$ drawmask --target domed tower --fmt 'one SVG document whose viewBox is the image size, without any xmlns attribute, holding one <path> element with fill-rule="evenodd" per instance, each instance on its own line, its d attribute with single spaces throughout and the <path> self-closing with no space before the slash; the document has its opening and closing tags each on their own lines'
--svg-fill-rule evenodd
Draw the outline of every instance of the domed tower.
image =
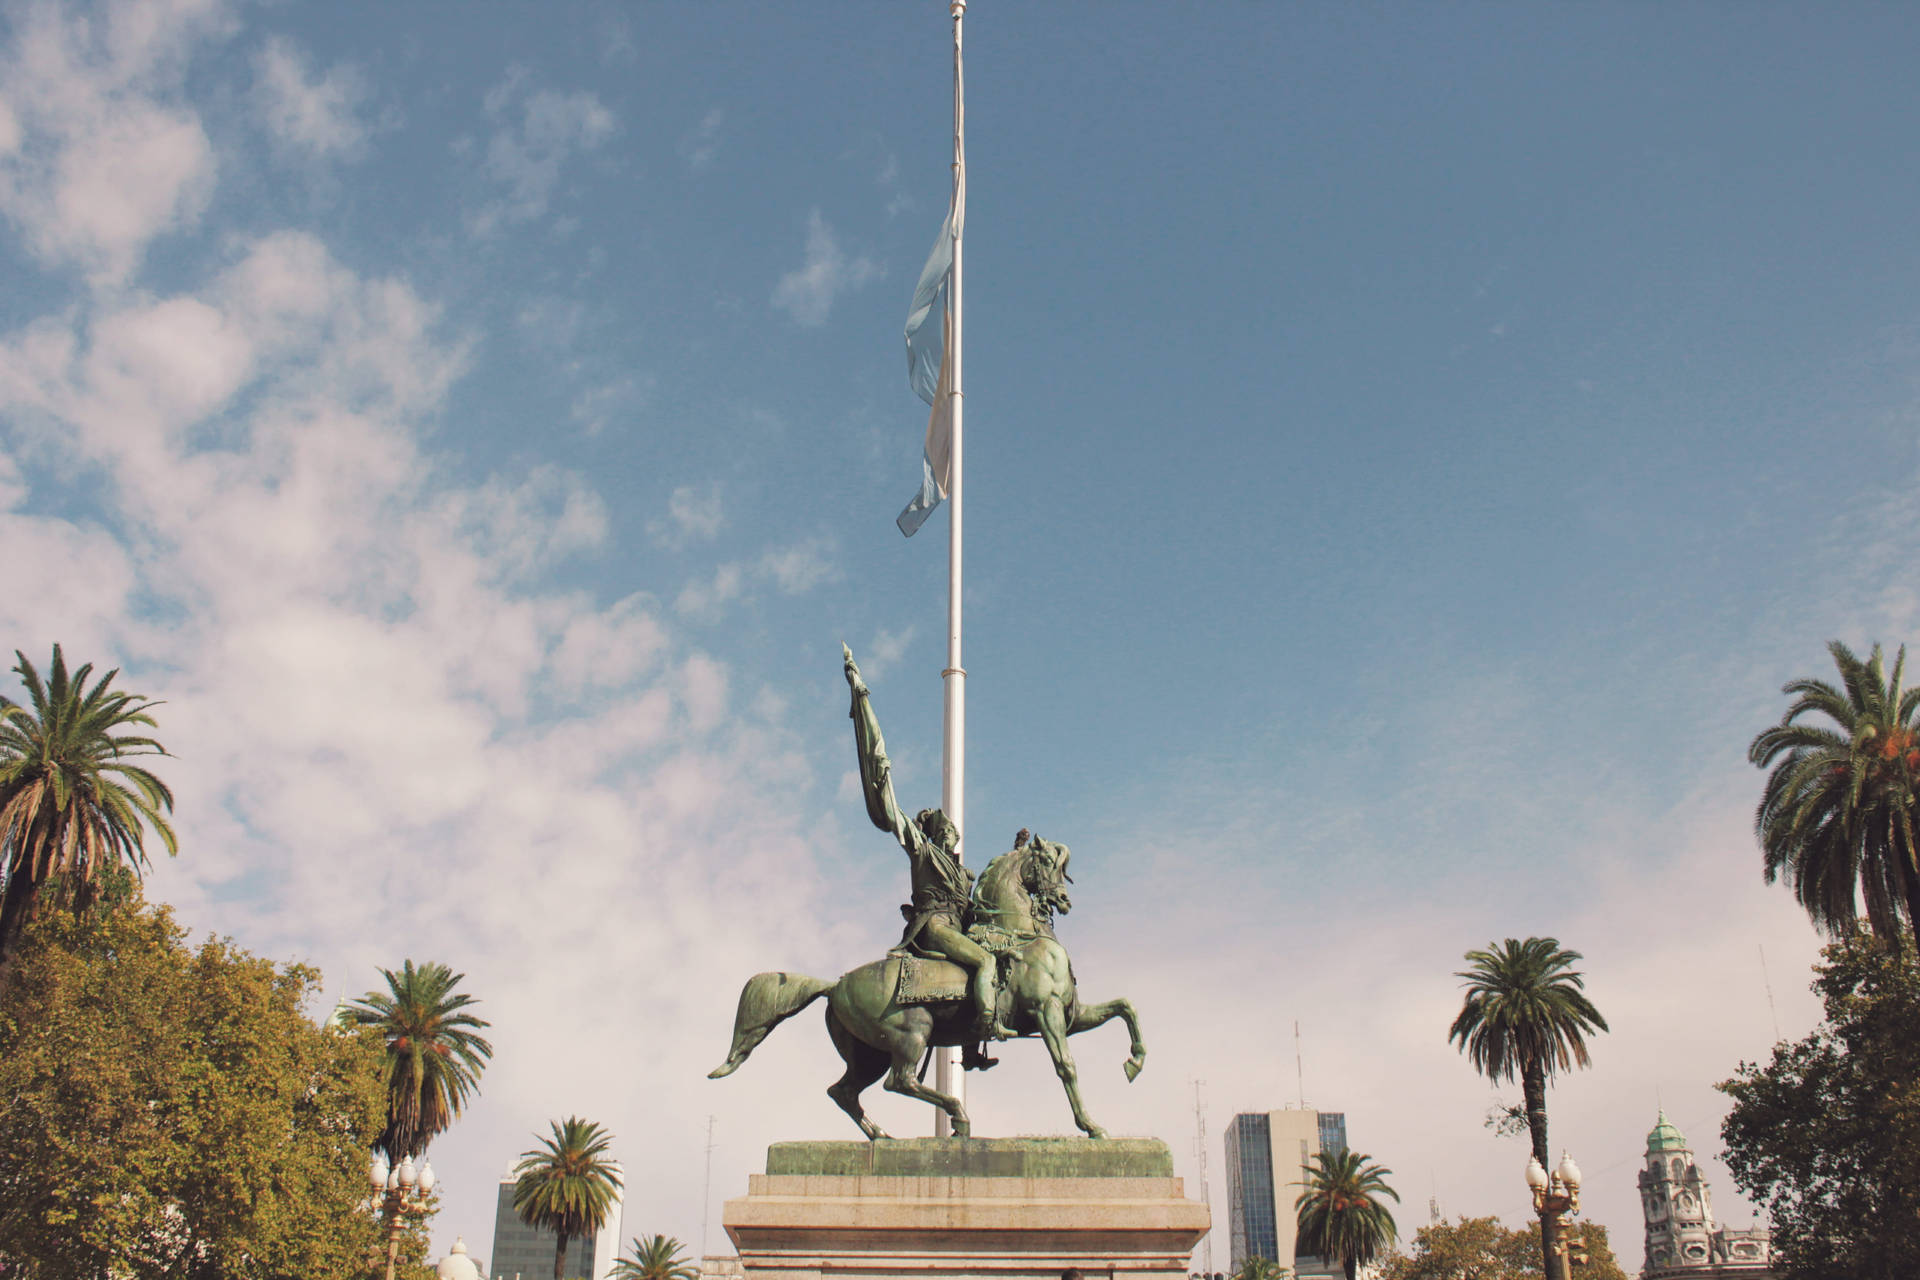
<svg viewBox="0 0 1920 1280">
<path fill-rule="evenodd" d="M 1714 1226 L 1708 1192 L 1685 1138 L 1661 1111 L 1647 1141 L 1646 1168 L 1638 1175 L 1645 1221 L 1646 1274 L 1650 1276 L 1667 1271 L 1706 1266 L 1712 1262 Z"/>
</svg>

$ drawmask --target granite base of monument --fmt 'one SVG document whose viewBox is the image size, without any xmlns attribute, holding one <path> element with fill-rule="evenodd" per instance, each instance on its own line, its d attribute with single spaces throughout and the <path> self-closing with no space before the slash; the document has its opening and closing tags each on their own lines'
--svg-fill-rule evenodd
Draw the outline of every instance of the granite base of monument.
<svg viewBox="0 0 1920 1280">
<path fill-rule="evenodd" d="M 1165 1142 L 1147 1139 L 1020 1138 L 781 1143 L 769 1148 L 766 1174 L 750 1176 L 748 1195 L 727 1201 L 722 1218 L 749 1280 L 1054 1280 L 1076 1267 L 1090 1280 L 1186 1280 L 1191 1251 L 1211 1225 L 1207 1206 L 1187 1199 Z"/>
</svg>

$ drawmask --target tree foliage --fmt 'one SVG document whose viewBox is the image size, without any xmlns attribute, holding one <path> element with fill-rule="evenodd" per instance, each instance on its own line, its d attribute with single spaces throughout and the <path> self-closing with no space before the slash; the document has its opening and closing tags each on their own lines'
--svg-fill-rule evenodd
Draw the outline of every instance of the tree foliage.
<svg viewBox="0 0 1920 1280">
<path fill-rule="evenodd" d="M 1414 1236 L 1411 1253 L 1390 1255 L 1382 1269 L 1381 1280 L 1540 1280 L 1542 1275 L 1538 1233 L 1534 1229 L 1508 1229 L 1494 1216 L 1439 1223 L 1420 1228 Z M 1612 1251 L 1605 1226 L 1577 1220 L 1571 1233 L 1576 1240 L 1583 1240 L 1589 1260 L 1572 1272 L 1580 1280 L 1628 1280 Z"/>
<path fill-rule="evenodd" d="M 1726 1163 L 1744 1192 L 1766 1208 L 1783 1272 L 1794 1280 L 1883 1280 L 1909 1276 L 1920 1253 L 1920 997 L 1920 971 L 1912 946 L 1900 937 L 1878 938 L 1858 933 L 1827 946 L 1813 986 L 1824 1000 L 1825 1018 L 1812 1034 L 1798 1042 L 1777 1044 L 1767 1065 L 1742 1063 L 1734 1077 L 1718 1086 L 1735 1101 L 1722 1126 Z"/>
<path fill-rule="evenodd" d="M 1348 1280 L 1354 1280 L 1358 1268 L 1390 1249 L 1398 1237 L 1394 1221 L 1382 1198 L 1390 1197 L 1397 1203 L 1400 1196 L 1384 1180 L 1392 1171 L 1373 1163 L 1367 1155 L 1347 1149 L 1332 1153 L 1317 1152 L 1303 1168 L 1304 1189 L 1296 1199 L 1297 1249 L 1341 1263 Z"/>
<path fill-rule="evenodd" d="M 381 1246 L 367 1200 L 366 1155 L 383 1117 L 379 1046 L 370 1037 L 319 1028 L 302 1012 L 320 977 L 304 965 L 279 968 L 219 940 L 191 949 L 166 909 L 132 904 L 110 912 L 44 914 L 24 934 L 12 987 L 0 1000 L 0 1272 L 10 1277 L 180 1277 L 186 1280 L 272 1280 L 364 1274 Z"/>
<path fill-rule="evenodd" d="M 512 1202 L 515 1213 L 529 1226 L 557 1234 L 554 1280 L 561 1280 L 569 1240 L 597 1231 L 605 1223 L 615 1192 L 623 1186 L 619 1167 L 607 1154 L 613 1137 L 597 1124 L 572 1116 L 563 1122 L 550 1122 L 551 1138 L 539 1140 L 540 1146 L 524 1153 L 515 1168 L 516 1182 Z"/>
<path fill-rule="evenodd" d="M 491 1043 L 477 1033 L 491 1024 L 465 1011 L 476 999 L 455 989 L 465 977 L 436 962 L 417 966 L 408 958 L 399 972 L 381 969 L 389 990 L 370 992 L 341 1011 L 348 1024 L 373 1028 L 386 1044 L 387 1121 L 376 1144 L 394 1161 L 421 1154 L 433 1138 L 448 1128 L 478 1086 L 479 1077 L 492 1053 Z"/>
<path fill-rule="evenodd" d="M 1784 880 L 1816 925 L 1838 936 L 1856 924 L 1856 899 L 1864 902 L 1868 923 L 1882 937 L 1905 931 L 1911 941 L 1920 927 L 1920 688 L 1903 687 L 1904 648 L 1888 673 L 1877 644 L 1864 662 L 1838 640 L 1828 645 L 1841 677 L 1840 687 L 1812 678 L 1792 681 L 1782 691 L 1795 697 L 1780 723 L 1754 737 L 1748 757 L 1759 768 L 1773 764 L 1755 818 L 1767 883 Z M 1831 724 L 1806 722 L 1811 716 L 1824 716 Z"/>
<path fill-rule="evenodd" d="M 618 1258 L 611 1273 L 613 1280 L 699 1280 L 699 1268 L 681 1254 L 685 1247 L 675 1238 L 657 1234 L 642 1239 L 636 1236 L 631 1242 L 632 1258 Z"/>
<path fill-rule="evenodd" d="M 154 727 L 148 698 L 110 688 L 119 671 L 110 671 L 88 688 L 91 663 L 70 674 L 61 649 L 56 643 L 46 680 L 18 650 L 16 670 L 28 692 L 30 707 L 0 697 L 0 929 L 0 983 L 4 980 L 24 927 L 48 894 L 73 907 L 87 908 L 102 889 L 128 870 L 136 874 L 147 865 L 143 833 L 150 826 L 171 853 L 178 850 L 167 816 L 174 799 L 166 785 L 140 762 L 143 757 L 167 754 L 155 739 L 126 729 Z"/>
</svg>

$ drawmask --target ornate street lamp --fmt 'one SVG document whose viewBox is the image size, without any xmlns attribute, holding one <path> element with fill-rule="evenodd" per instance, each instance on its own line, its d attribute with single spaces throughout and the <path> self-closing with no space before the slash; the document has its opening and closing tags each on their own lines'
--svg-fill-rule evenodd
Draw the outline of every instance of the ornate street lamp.
<svg viewBox="0 0 1920 1280">
<path fill-rule="evenodd" d="M 1585 1265 L 1588 1259 L 1584 1240 L 1568 1236 L 1570 1219 L 1578 1213 L 1581 1174 L 1570 1153 L 1563 1151 L 1563 1158 L 1558 1168 L 1550 1175 L 1536 1157 L 1530 1157 L 1526 1174 L 1535 1209 L 1546 1226 L 1550 1257 L 1558 1260 L 1557 1272 L 1560 1280 L 1568 1280 L 1570 1265 Z"/>
<path fill-rule="evenodd" d="M 398 1166 L 390 1167 L 384 1154 L 376 1150 L 369 1165 L 368 1174 L 376 1202 L 387 1221 L 385 1280 L 394 1280 L 399 1240 L 405 1216 L 425 1213 L 428 1209 L 428 1197 L 436 1181 L 430 1163 L 424 1159 L 416 1172 L 411 1156 L 404 1157 Z"/>
</svg>

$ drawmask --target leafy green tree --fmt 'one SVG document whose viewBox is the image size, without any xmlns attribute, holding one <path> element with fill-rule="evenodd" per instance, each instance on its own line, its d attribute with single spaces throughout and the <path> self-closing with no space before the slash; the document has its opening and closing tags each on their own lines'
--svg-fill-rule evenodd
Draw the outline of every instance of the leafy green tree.
<svg viewBox="0 0 1920 1280">
<path fill-rule="evenodd" d="M 377 1222 L 368 1211 L 366 1153 L 381 1124 L 380 1049 L 370 1036 L 322 1029 L 302 1011 L 321 985 L 316 971 L 297 965 L 281 968 L 218 940 L 191 949 L 167 910 L 135 902 L 113 912 L 44 912 L 23 934 L 14 982 L 0 1000 L 0 1274 L 30 1278 L 119 1277 L 123 1280 L 288 1280 L 365 1275 L 379 1249 Z"/>
<path fill-rule="evenodd" d="M 632 1258 L 618 1258 L 611 1274 L 615 1280 L 699 1280 L 699 1268 L 682 1255 L 683 1245 L 677 1239 L 656 1234 L 643 1239 L 636 1236 L 631 1243 Z"/>
<path fill-rule="evenodd" d="M 1348 1280 L 1355 1280 L 1357 1269 L 1391 1248 L 1397 1238 L 1396 1223 L 1380 1197 L 1390 1197 L 1397 1203 L 1400 1197 L 1384 1180 L 1392 1171 L 1371 1162 L 1370 1157 L 1347 1148 L 1334 1153 L 1317 1152 L 1303 1169 L 1305 1188 L 1296 1199 L 1298 1249 L 1341 1262 Z"/>
<path fill-rule="evenodd" d="M 1836 936 L 1851 931 L 1856 921 L 1856 897 L 1864 903 L 1870 927 L 1884 937 L 1904 930 L 1910 940 L 1920 937 L 1920 842 L 1915 833 L 1920 807 L 1920 689 L 1903 688 L 1904 647 L 1887 673 L 1877 644 L 1865 663 L 1838 640 L 1828 645 L 1841 677 L 1840 688 L 1812 677 L 1791 682 L 1782 690 L 1794 698 L 1780 723 L 1754 737 L 1748 756 L 1757 767 L 1772 765 L 1755 818 L 1767 883 L 1784 880 L 1816 925 Z M 1831 724 L 1809 723 L 1801 717 L 1825 717 Z"/>
<path fill-rule="evenodd" d="M 1416 1231 L 1411 1254 L 1394 1253 L 1381 1269 L 1381 1280 L 1538 1280 L 1543 1275 L 1537 1233 L 1529 1229 L 1508 1229 L 1492 1216 L 1432 1224 Z M 1605 1226 L 1583 1221 L 1576 1223 L 1574 1237 L 1582 1242 L 1589 1259 L 1574 1271 L 1579 1280 L 1628 1280 L 1610 1246 Z"/>
<path fill-rule="evenodd" d="M 512 1203 L 516 1215 L 529 1226 L 557 1234 L 554 1280 L 561 1280 L 569 1240 L 598 1231 L 605 1223 L 616 1191 L 624 1185 L 618 1165 L 606 1155 L 613 1137 L 595 1123 L 573 1116 L 562 1122 L 550 1122 L 551 1138 L 538 1140 L 541 1146 L 524 1153 L 515 1168 L 516 1180 Z"/>
<path fill-rule="evenodd" d="M 1726 1163 L 1739 1187 L 1767 1210 L 1780 1260 L 1774 1265 L 1790 1280 L 1890 1280 L 1911 1276 L 1920 1251 L 1920 1078 L 1914 1046 L 1920 1045 L 1920 965 L 1906 939 L 1855 933 L 1826 947 L 1813 987 L 1824 999 L 1824 1022 L 1802 1041 L 1777 1044 L 1767 1065 L 1745 1063 L 1719 1088 L 1734 1100 L 1722 1127 Z"/>
<path fill-rule="evenodd" d="M 0 866 L 5 886 L 0 898 L 0 987 L 5 985 L 22 930 L 48 893 L 82 910 L 129 868 L 136 874 L 147 866 L 143 832 L 150 826 L 172 855 L 178 844 L 165 815 L 173 806 L 172 792 L 138 760 L 166 753 L 158 742 L 128 728 L 154 726 L 148 698 L 111 688 L 117 668 L 87 687 L 91 663 L 70 674 L 58 643 L 46 681 L 18 650 L 16 671 L 29 693 L 30 708 L 0 697 Z"/>
<path fill-rule="evenodd" d="M 1521 941 L 1512 939 L 1464 954 L 1469 968 L 1455 974 L 1464 981 L 1468 993 L 1448 1035 L 1481 1074 L 1496 1083 L 1519 1077 L 1534 1155 L 1544 1168 L 1550 1168 L 1545 1088 L 1555 1073 L 1591 1065 L 1586 1036 L 1608 1029 L 1606 1021 L 1584 993 L 1584 977 L 1571 967 L 1582 955 L 1562 948 L 1557 939 L 1536 937 Z M 1544 1271 L 1551 1277 L 1558 1271 L 1552 1264 L 1552 1226 L 1544 1218 L 1539 1229 Z"/>
<path fill-rule="evenodd" d="M 342 1009 L 342 1019 L 351 1025 L 373 1028 L 386 1044 L 387 1121 L 376 1143 L 395 1162 L 422 1154 L 432 1139 L 448 1127 L 478 1087 L 479 1078 L 492 1053 L 491 1043 L 477 1033 L 491 1024 L 465 1011 L 476 999 L 455 989 L 465 977 L 436 962 L 415 966 L 410 958 L 398 972 L 382 968 L 388 991 L 372 991 Z"/>
</svg>

